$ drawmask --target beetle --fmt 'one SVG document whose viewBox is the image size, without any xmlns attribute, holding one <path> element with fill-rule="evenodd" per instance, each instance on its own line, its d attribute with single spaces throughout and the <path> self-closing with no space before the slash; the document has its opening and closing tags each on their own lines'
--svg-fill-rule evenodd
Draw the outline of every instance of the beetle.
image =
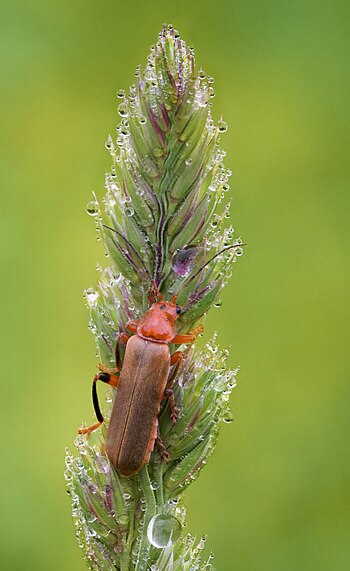
<svg viewBox="0 0 350 571">
<path fill-rule="evenodd" d="M 181 311 L 174 301 L 164 301 L 162 295 L 157 291 L 158 301 L 154 303 L 141 319 L 129 321 L 126 325 L 126 329 L 135 335 L 131 336 L 123 332 L 118 338 L 116 345 L 116 369 L 108 369 L 100 365 L 100 372 L 96 374 L 93 380 L 93 400 L 98 422 L 91 427 L 79 430 L 80 433 L 88 433 L 97 428 L 104 422 L 97 399 L 96 384 L 98 380 L 118 388 L 107 431 L 105 450 L 113 466 L 125 477 L 138 472 L 148 461 L 156 441 L 163 460 L 167 461 L 168 455 L 158 433 L 158 417 L 162 401 L 169 397 L 171 420 L 175 424 L 178 414 L 172 389 L 172 385 L 184 354 L 179 350 L 170 355 L 169 343 L 180 344 L 192 342 L 205 328 L 201 325 L 186 335 L 177 335 L 175 323 Z M 120 342 L 125 343 L 125 354 L 123 362 L 120 361 Z M 170 375 L 170 370 L 173 365 L 173 370 Z"/>
<path fill-rule="evenodd" d="M 140 260 L 152 284 L 153 296 L 149 295 L 151 306 L 141 319 L 128 321 L 126 328 L 132 335 L 122 332 L 117 339 L 115 353 L 116 367 L 111 369 L 99 364 L 99 372 L 93 377 L 92 390 L 93 403 L 98 422 L 89 427 L 79 429 L 79 434 L 89 434 L 105 422 L 98 403 L 96 384 L 100 381 L 117 388 L 117 397 L 114 402 L 107 432 L 105 450 L 113 466 L 124 476 L 130 476 L 140 471 L 143 466 L 149 462 L 151 453 L 156 443 L 163 461 L 167 461 L 169 456 L 159 434 L 158 419 L 162 401 L 169 399 L 171 422 L 175 424 L 179 413 L 175 401 L 172 387 L 184 354 L 179 350 L 170 355 L 169 344 L 184 344 L 193 342 L 199 334 L 203 332 L 204 326 L 200 325 L 185 335 L 176 333 L 176 322 L 182 310 L 176 303 L 178 295 L 173 295 L 171 301 L 165 301 L 143 260 L 129 242 L 117 230 L 106 226 L 124 239 Z M 190 278 L 183 287 L 187 286 L 198 274 L 207 265 L 230 246 L 217 253 Z M 123 362 L 120 353 L 120 343 L 125 344 L 125 352 Z"/>
</svg>

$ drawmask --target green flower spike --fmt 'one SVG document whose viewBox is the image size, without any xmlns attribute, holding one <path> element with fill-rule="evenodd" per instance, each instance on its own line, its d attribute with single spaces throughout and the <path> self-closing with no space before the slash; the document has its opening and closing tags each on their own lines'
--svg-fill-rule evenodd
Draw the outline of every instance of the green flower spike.
<svg viewBox="0 0 350 571">
<path fill-rule="evenodd" d="M 105 144 L 112 157 L 112 168 L 106 179 L 107 194 L 100 204 L 96 197 L 87 206 L 88 214 L 95 217 L 98 233 L 105 246 L 110 265 L 101 270 L 97 287 L 85 290 L 85 299 L 90 311 L 90 329 L 95 337 L 100 361 L 108 366 L 114 367 L 114 352 L 117 336 L 125 331 L 126 321 L 140 317 L 149 307 L 150 273 L 166 299 L 179 291 L 178 303 L 183 310 L 177 322 L 177 333 L 187 333 L 202 322 L 211 306 L 220 304 L 219 293 L 232 273 L 232 265 L 242 253 L 241 239 L 234 239 L 233 227 L 223 225 L 229 215 L 229 205 L 223 202 L 231 173 L 223 165 L 224 152 L 220 147 L 220 135 L 228 129 L 222 120 L 215 126 L 210 113 L 211 99 L 214 95 L 213 80 L 202 71 L 196 72 L 193 49 L 186 46 L 172 26 L 163 27 L 156 46 L 152 46 L 145 71 L 136 70 L 137 84 L 132 86 L 128 95 L 120 91 L 118 112 L 121 118 L 116 139 L 109 136 Z M 207 561 L 202 556 L 205 538 L 198 541 L 183 532 L 186 513 L 181 501 L 184 490 L 196 478 L 214 450 L 221 422 L 232 420 L 228 402 L 237 370 L 226 370 L 227 351 L 218 350 L 214 337 L 203 350 L 182 346 L 185 356 L 174 385 L 174 392 L 180 415 L 175 425 L 171 424 L 168 403 L 162 408 L 159 420 L 160 432 L 170 458 L 166 464 L 154 448 L 149 463 L 135 476 L 123 477 L 112 467 L 104 451 L 106 425 L 90 434 L 78 436 L 75 442 L 79 455 L 66 454 L 66 475 L 78 540 L 90 569 L 131 571 L 212 570 L 211 555 Z M 110 416 L 115 390 L 107 387 L 104 417 Z M 212 263 L 211 258 L 226 248 Z"/>
</svg>

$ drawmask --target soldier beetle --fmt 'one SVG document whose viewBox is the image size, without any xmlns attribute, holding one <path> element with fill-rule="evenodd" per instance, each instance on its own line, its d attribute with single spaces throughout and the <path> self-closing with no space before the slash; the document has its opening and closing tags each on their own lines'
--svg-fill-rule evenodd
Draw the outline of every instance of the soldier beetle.
<svg viewBox="0 0 350 571">
<path fill-rule="evenodd" d="M 120 232 L 105 225 L 110 230 L 118 234 L 132 249 L 140 261 L 152 284 L 149 297 L 151 306 L 141 319 L 128 321 L 126 328 L 132 335 L 123 332 L 117 338 L 115 354 L 116 367 L 110 370 L 100 363 L 98 373 L 93 377 L 92 390 L 93 404 L 98 422 L 87 428 L 78 429 L 80 434 L 87 434 L 98 428 L 104 421 L 98 401 L 96 386 L 97 380 L 118 388 L 107 431 L 105 450 L 113 466 L 124 476 L 130 476 L 138 472 L 149 461 L 151 453 L 156 442 L 162 459 L 167 462 L 169 456 L 159 434 L 158 419 L 162 401 L 169 399 L 171 421 L 175 424 L 179 412 L 175 402 L 172 386 L 184 355 L 180 350 L 170 355 L 169 344 L 184 344 L 193 342 L 204 329 L 204 325 L 200 325 L 185 335 L 176 333 L 176 321 L 182 310 L 175 302 L 179 294 L 173 295 L 171 301 L 165 301 L 143 260 L 135 249 Z M 236 246 L 229 246 L 217 253 L 193 275 L 181 288 L 185 287 L 215 258 L 223 252 Z M 120 352 L 120 343 L 125 344 L 125 355 L 122 363 Z"/>
</svg>

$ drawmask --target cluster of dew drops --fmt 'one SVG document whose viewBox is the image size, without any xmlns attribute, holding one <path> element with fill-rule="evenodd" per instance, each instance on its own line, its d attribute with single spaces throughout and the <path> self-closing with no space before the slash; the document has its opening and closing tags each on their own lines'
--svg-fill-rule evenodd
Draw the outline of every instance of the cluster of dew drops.
<svg viewBox="0 0 350 571">
<path fill-rule="evenodd" d="M 173 544 L 179 539 L 184 520 L 184 514 L 178 507 L 174 513 L 159 513 L 152 517 L 147 527 L 147 538 L 152 546 L 163 549 Z M 105 145 L 116 162 L 120 161 L 120 149 L 125 149 L 124 159 L 133 152 L 131 146 L 127 120 L 129 111 L 124 90 L 118 90 L 117 97 L 122 100 L 118 107 L 118 112 L 122 120 L 117 129 L 117 149 L 111 135 L 107 139 Z M 234 230 L 231 226 L 222 232 L 218 230 L 224 220 L 229 218 L 230 205 L 226 204 L 222 213 L 213 215 L 206 237 L 207 247 L 222 248 L 232 244 Z M 222 201 L 224 195 L 230 188 L 228 180 L 232 173 L 224 168 L 222 162 L 226 153 L 218 148 L 206 168 L 212 169 L 215 165 L 219 166 L 217 173 L 209 188 L 210 191 L 218 193 L 218 202 Z M 234 418 L 228 406 L 229 395 L 235 384 L 235 379 L 238 369 L 225 372 L 224 378 L 220 377 L 217 384 L 220 401 L 223 406 L 223 422 L 230 423 Z M 228 351 L 218 351 L 215 334 L 202 354 L 202 360 L 199 364 L 199 369 L 215 365 L 221 370 L 225 369 Z M 194 87 L 195 91 L 194 105 L 200 107 L 207 105 L 209 98 L 216 96 L 213 87 L 214 78 L 207 77 L 201 69 Z M 78 521 L 86 523 L 84 531 L 92 540 L 95 532 L 91 531 L 79 505 L 79 498 L 74 492 L 72 483 L 73 459 L 67 453 L 67 466 L 66 477 L 73 504 L 73 514 L 78 528 Z M 154 63 L 156 48 L 151 45 L 151 52 L 145 72 L 144 79 L 148 83 L 150 96 L 154 92 L 154 105 L 156 105 L 157 80 Z M 112 166 L 112 173 L 106 177 L 107 196 L 104 200 L 104 205 L 111 211 L 121 198 L 117 186 L 113 181 L 116 169 Z M 136 113 L 141 126 L 148 121 L 137 109 L 136 87 L 132 86 L 130 90 L 129 103 L 132 112 Z M 96 219 L 97 227 L 99 226 L 100 212 L 98 201 L 95 196 L 87 205 L 87 213 Z M 132 553 L 133 563 L 137 562 L 145 520 L 141 520 L 134 549 Z M 95 306 L 99 294 L 91 288 L 85 292 L 89 305 Z M 242 254 L 241 240 L 237 239 L 229 264 Z M 228 127 L 221 117 L 216 127 L 219 133 L 225 133 Z M 131 217 L 134 213 L 131 205 L 125 204 L 129 198 L 123 196 L 124 210 Z M 212 569 L 210 562 L 202 565 L 198 562 L 198 567 L 194 566 L 190 569 L 208 570 Z M 190 549 L 194 546 L 194 539 L 189 534 L 184 541 Z M 205 547 L 205 536 L 196 547 L 199 551 Z M 214 129 L 214 124 L 209 116 L 208 121 L 208 129 Z M 141 497 L 141 510 L 145 511 L 145 500 Z M 88 452 L 80 446 L 80 453 L 84 456 Z M 130 494 L 124 494 L 125 501 L 131 501 Z M 190 165 L 193 160 L 190 156 L 186 161 L 186 165 Z M 150 567 L 151 571 L 157 571 L 157 564 Z M 167 502 L 176 506 L 178 499 Z M 141 68 L 137 68 L 135 76 L 139 77 Z M 156 490 L 157 482 L 152 482 L 152 489 Z M 222 304 L 218 300 L 214 307 L 218 307 Z M 82 461 L 77 467 L 83 471 Z M 174 30 L 174 38 L 179 37 L 178 33 Z M 206 88 L 202 87 L 206 79 Z M 188 49 L 193 55 L 193 48 Z"/>
</svg>

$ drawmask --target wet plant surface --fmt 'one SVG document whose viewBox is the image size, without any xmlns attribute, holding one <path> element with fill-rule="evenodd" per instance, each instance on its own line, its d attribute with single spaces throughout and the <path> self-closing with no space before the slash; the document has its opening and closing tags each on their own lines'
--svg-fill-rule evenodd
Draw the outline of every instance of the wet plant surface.
<svg viewBox="0 0 350 571">
<path fill-rule="evenodd" d="M 175 29 L 169 26 L 160 33 L 157 44 L 152 46 L 145 70 L 136 70 L 136 84 L 130 88 L 130 93 L 118 92 L 120 122 L 116 137 L 108 137 L 106 144 L 112 158 L 111 172 L 106 175 L 106 194 L 101 202 L 95 197 L 87 204 L 87 213 L 95 219 L 99 240 L 103 240 L 108 266 L 99 268 L 100 276 L 96 287 L 87 289 L 84 294 L 90 313 L 89 327 L 95 337 L 98 359 L 107 366 L 115 367 L 114 349 L 118 335 L 125 332 L 127 320 L 140 318 L 149 306 L 150 275 L 166 299 L 178 293 L 177 302 L 182 308 L 176 332 L 185 334 L 204 322 L 207 311 L 213 306 L 220 306 L 220 292 L 232 273 L 233 264 L 242 253 L 242 243 L 228 223 L 229 206 L 225 201 L 230 173 L 223 164 L 225 153 L 220 146 L 220 135 L 228 129 L 222 118 L 215 126 L 210 113 L 211 100 L 215 95 L 212 78 L 196 68 L 193 49 L 186 46 Z M 174 385 L 175 399 L 181 414 L 174 425 L 170 419 L 169 403 L 165 402 L 159 417 L 160 432 L 170 459 L 165 463 L 155 448 L 149 462 L 135 477 L 123 477 L 114 469 L 104 451 L 106 425 L 91 434 L 78 436 L 75 442 L 79 455 L 66 451 L 66 478 L 72 505 L 77 537 L 91 569 L 152 570 L 212 570 L 212 555 L 205 561 L 202 556 L 205 538 L 199 541 L 184 533 L 186 512 L 181 498 L 187 486 L 195 480 L 213 452 L 221 423 L 232 421 L 229 399 L 237 371 L 226 369 L 228 351 L 218 349 L 215 337 L 201 350 L 189 345 L 182 346 L 185 356 Z M 107 388 L 103 415 L 108 420 L 117 391 Z"/>
</svg>

